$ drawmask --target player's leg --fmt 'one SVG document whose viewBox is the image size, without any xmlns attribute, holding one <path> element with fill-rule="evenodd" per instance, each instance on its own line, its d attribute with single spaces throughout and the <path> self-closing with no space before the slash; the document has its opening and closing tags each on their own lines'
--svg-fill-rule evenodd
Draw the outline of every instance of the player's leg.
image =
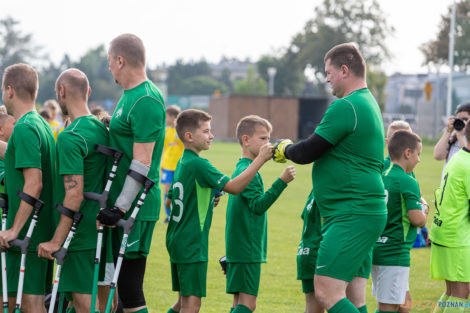
<svg viewBox="0 0 470 313">
<path fill-rule="evenodd" d="M 366 291 L 367 283 L 368 279 L 363 277 L 354 277 L 352 281 L 348 285 L 346 291 L 346 295 L 347 297 L 361 313 L 366 313 L 367 311 L 366 306 L 365 308 L 366 302 Z"/>
<path fill-rule="evenodd" d="M 201 305 L 201 297 L 195 296 L 183 296 L 182 299 L 182 303 L 180 313 L 198 313 L 200 309 Z"/>
<path fill-rule="evenodd" d="M 404 302 L 400 307 L 398 311 L 400 313 L 409 313 L 411 308 L 412 301 L 411 296 L 409 290 L 406 293 L 405 297 L 405 301 Z"/>
<path fill-rule="evenodd" d="M 320 304 L 316 299 L 315 297 L 315 293 L 313 292 L 308 292 L 310 293 L 305 293 L 306 306 L 305 313 L 323 313 L 324 311 L 323 307 Z M 313 281 L 312 279 L 312 283 L 313 285 Z"/>
<path fill-rule="evenodd" d="M 377 299 L 379 312 L 398 312 L 401 304 L 405 301 L 409 278 L 409 267 L 397 266 L 374 266 L 373 275 L 373 293 Z"/>
<path fill-rule="evenodd" d="M 22 310 L 23 312 L 32 313 L 46 313 L 46 310 L 44 304 L 44 295 L 36 295 L 24 293 L 22 297 Z"/>
<path fill-rule="evenodd" d="M 178 297 L 176 301 L 170 308 L 167 312 L 168 313 L 179 313 L 181 310 L 182 301 L 182 297 L 181 297 L 180 293 L 178 293 Z"/>
<path fill-rule="evenodd" d="M 227 293 L 238 295 L 238 300 L 234 309 L 233 312 L 253 312 L 256 308 L 256 302 L 259 288 L 261 269 L 261 263 L 227 263 Z"/>
<path fill-rule="evenodd" d="M 91 294 L 87 294 L 79 293 L 74 292 L 73 294 L 72 292 L 73 304 L 74 308 L 77 313 L 89 313 L 90 311 L 91 298 Z"/>
</svg>

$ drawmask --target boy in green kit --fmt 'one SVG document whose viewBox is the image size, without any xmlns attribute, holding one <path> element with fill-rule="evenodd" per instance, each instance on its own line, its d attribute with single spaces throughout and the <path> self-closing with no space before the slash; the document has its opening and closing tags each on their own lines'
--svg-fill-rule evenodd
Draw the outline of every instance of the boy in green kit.
<svg viewBox="0 0 470 313">
<path fill-rule="evenodd" d="M 384 230 L 378 239 L 374 248 L 371 273 L 372 279 L 372 294 L 376 296 L 378 304 L 377 312 L 398 312 L 408 290 L 409 281 L 410 251 L 416 238 L 417 228 L 426 225 L 427 212 L 422 211 L 419 186 L 415 178 L 409 175 L 420 160 L 419 157 L 422 147 L 420 138 L 415 134 L 405 130 L 400 130 L 395 132 L 389 140 L 388 148 L 392 165 L 383 173 L 383 179 L 385 190 L 388 213 L 387 222 Z"/>
<path fill-rule="evenodd" d="M 211 116 L 203 111 L 190 109 L 179 114 L 176 123 L 176 129 L 179 137 L 183 142 L 185 149 L 175 171 L 172 185 L 169 190 L 167 202 L 171 201 L 171 210 L 166 237 L 166 245 L 170 256 L 173 291 L 179 291 L 178 299 L 168 312 L 192 313 L 199 312 L 201 304 L 201 298 L 206 296 L 206 284 L 208 253 L 208 237 L 211 224 L 214 201 L 214 189 L 218 191 L 222 190 L 232 194 L 239 194 L 253 179 L 262 165 L 272 157 L 272 146 L 268 143 L 263 144 L 259 150 L 259 154 L 245 171 L 235 178 L 231 179 L 217 170 L 205 159 L 199 156 L 201 151 L 208 150 L 214 137 L 211 132 Z"/>
<path fill-rule="evenodd" d="M 314 278 L 316 262 L 322 236 L 321 233 L 321 229 L 322 223 L 319 209 L 314 200 L 314 193 L 312 189 L 306 204 L 302 212 L 301 217 L 303 221 L 302 237 L 298 248 L 297 259 L 297 279 L 302 281 L 302 290 L 305 295 L 306 308 L 304 313 L 322 313 L 324 310 L 315 297 L 314 288 Z"/>
<path fill-rule="evenodd" d="M 267 192 L 265 192 L 262 177 L 258 171 L 248 186 L 238 195 L 230 195 L 228 200 L 225 237 L 226 243 L 227 281 L 226 292 L 234 295 L 233 306 L 233 312 L 253 312 L 256 307 L 256 302 L 260 280 L 261 263 L 266 263 L 267 241 L 267 216 L 266 212 L 277 199 L 290 182 L 295 178 L 295 170 L 293 166 L 288 166 Z M 242 149 L 242 156 L 237 163 L 232 179 L 236 177 L 249 167 L 259 153 L 261 146 L 269 143 L 272 126 L 268 121 L 254 114 L 241 119 L 237 125 L 236 134 Z"/>
</svg>

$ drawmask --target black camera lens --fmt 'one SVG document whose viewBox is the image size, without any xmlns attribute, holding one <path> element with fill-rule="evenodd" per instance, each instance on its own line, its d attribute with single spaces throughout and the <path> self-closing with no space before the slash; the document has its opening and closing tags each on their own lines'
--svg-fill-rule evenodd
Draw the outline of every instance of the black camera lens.
<svg viewBox="0 0 470 313">
<path fill-rule="evenodd" d="M 453 126 L 456 131 L 460 131 L 461 130 L 465 127 L 465 123 L 462 119 L 456 118 L 454 121 Z"/>
</svg>

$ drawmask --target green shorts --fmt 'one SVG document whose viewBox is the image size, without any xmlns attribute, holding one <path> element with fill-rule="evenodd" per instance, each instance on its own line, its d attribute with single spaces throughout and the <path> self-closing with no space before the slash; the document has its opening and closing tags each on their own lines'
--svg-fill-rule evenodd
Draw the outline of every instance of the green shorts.
<svg viewBox="0 0 470 313">
<path fill-rule="evenodd" d="M 308 293 L 314 292 L 314 280 L 312 279 L 302 279 L 302 289 L 303 293 L 307 294 Z"/>
<path fill-rule="evenodd" d="M 434 244 L 431 244 L 431 251 L 430 274 L 432 279 L 437 279 L 460 282 L 470 282 L 470 246 L 464 247 L 446 247 Z"/>
<path fill-rule="evenodd" d="M 309 251 L 311 253 L 307 255 L 303 254 L 298 254 L 297 257 L 297 280 L 312 279 L 313 279 L 315 272 L 315 268 L 317 257 L 316 250 L 314 253 L 311 248 Z M 305 248 L 301 251 L 305 251 L 306 248 Z"/>
<path fill-rule="evenodd" d="M 151 242 L 156 221 L 140 221 L 136 220 L 130 232 L 127 242 L 126 250 L 124 258 L 129 259 L 134 259 L 146 257 L 148 256 L 150 250 Z M 121 227 L 117 227 L 112 230 L 113 250 L 113 257 L 117 259 L 123 236 L 123 230 Z"/>
<path fill-rule="evenodd" d="M 62 267 L 59 285 L 59 292 L 72 292 L 86 294 L 91 294 L 93 285 L 93 276 L 94 266 L 95 250 L 86 250 L 82 251 L 77 251 L 67 252 L 67 254 Z"/>
<path fill-rule="evenodd" d="M 227 263 L 227 283 L 226 292 L 230 294 L 237 294 L 241 292 L 244 293 L 256 296 L 258 295 L 260 281 L 261 267 L 261 263 Z"/>
<path fill-rule="evenodd" d="M 44 295 L 49 288 L 52 280 L 52 271 L 50 271 L 50 266 L 51 262 L 43 258 L 39 258 L 36 252 L 27 252 L 26 258 L 24 278 L 23 292 L 27 294 L 38 295 Z M 6 257 L 7 267 L 7 272 L 8 292 L 10 297 L 16 297 L 16 293 L 18 289 L 19 272 L 21 260 L 21 253 L 14 251 L 7 251 Z"/>
<path fill-rule="evenodd" d="M 387 215 L 383 215 L 348 215 L 325 218 L 322 231 L 322 239 L 318 253 L 315 274 L 322 275 L 349 282 L 355 277 L 361 274 L 360 278 L 370 274 L 370 253 L 377 239 L 383 231 L 386 223 Z"/>
<path fill-rule="evenodd" d="M 199 262 L 195 263 L 189 263 L 181 264 L 171 263 L 172 287 L 172 291 L 179 291 L 181 296 L 189 296 L 206 297 L 207 266 L 207 262 Z"/>
<path fill-rule="evenodd" d="M 368 279 L 370 278 L 372 263 L 373 248 L 372 247 L 369 253 L 364 261 L 361 265 L 358 271 L 355 276 L 356 277 L 360 277 Z"/>
</svg>

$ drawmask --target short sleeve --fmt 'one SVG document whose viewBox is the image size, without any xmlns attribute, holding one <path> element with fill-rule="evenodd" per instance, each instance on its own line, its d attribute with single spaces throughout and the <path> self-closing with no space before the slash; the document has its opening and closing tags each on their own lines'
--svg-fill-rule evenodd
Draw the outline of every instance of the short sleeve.
<svg viewBox="0 0 470 313">
<path fill-rule="evenodd" d="M 134 104 L 129 113 L 129 120 L 134 137 L 134 142 L 143 143 L 154 142 L 160 138 L 161 132 L 165 132 L 165 127 L 164 123 L 165 117 L 165 112 L 164 105 L 156 99 L 149 96 L 147 96 L 140 99 Z"/>
<path fill-rule="evenodd" d="M 335 145 L 344 137 L 354 131 L 357 119 L 352 103 L 344 99 L 339 99 L 332 103 L 326 112 L 317 128 L 316 127 L 315 133 L 323 138 L 333 145 Z"/>
<path fill-rule="evenodd" d="M 59 134 L 57 142 L 57 149 L 58 169 L 59 175 L 84 175 L 84 159 L 88 153 L 88 148 L 85 141 L 78 135 L 68 132 L 63 132 Z"/>
<path fill-rule="evenodd" d="M 15 126 L 14 148 L 15 148 L 15 169 L 30 168 L 36 168 L 41 169 L 41 140 L 39 136 L 38 130 L 32 125 L 26 123 L 22 123 Z"/>
<path fill-rule="evenodd" d="M 194 169 L 196 172 L 196 180 L 201 187 L 206 187 L 218 190 L 222 190 L 227 182 L 231 179 L 219 171 L 208 161 L 202 158 L 198 158 L 196 162 L 194 162 Z"/>
<path fill-rule="evenodd" d="M 465 178 L 465 188 L 468 200 L 469 198 L 470 200 L 470 173 L 466 173 Z"/>
<path fill-rule="evenodd" d="M 409 179 L 404 180 L 401 185 L 400 187 L 401 189 L 401 193 L 404 199 L 406 208 L 407 211 L 419 209 L 420 210 L 422 209 L 421 205 L 420 192 L 419 186 L 417 181 L 410 176 L 408 176 Z"/>
</svg>

